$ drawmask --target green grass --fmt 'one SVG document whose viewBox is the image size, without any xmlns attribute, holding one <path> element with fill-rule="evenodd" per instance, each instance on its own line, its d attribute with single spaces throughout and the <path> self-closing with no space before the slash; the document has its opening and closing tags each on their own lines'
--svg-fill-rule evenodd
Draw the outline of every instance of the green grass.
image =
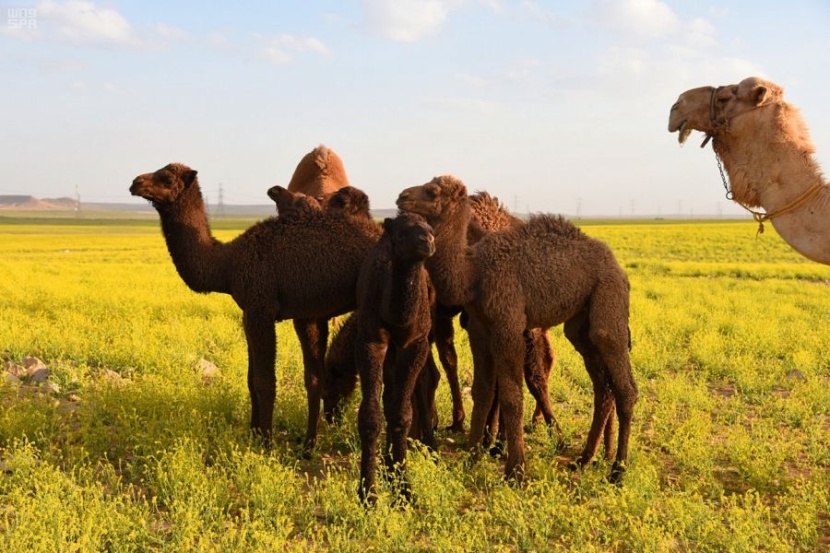
<svg viewBox="0 0 830 553">
<path fill-rule="evenodd" d="M 388 484 L 381 480 L 379 506 L 366 510 L 356 500 L 359 449 L 354 398 L 341 427 L 322 426 L 319 446 L 309 461 L 299 455 L 306 414 L 301 355 L 290 322 L 278 324 L 278 394 L 274 426 L 276 446 L 266 451 L 249 435 L 245 345 L 238 308 L 227 296 L 194 294 L 175 274 L 156 222 L 128 221 L 69 225 L 52 220 L 0 223 L 0 353 L 7 362 L 21 365 L 25 356 L 39 356 L 52 372 L 48 384 L 0 381 L 0 551 L 265 551 L 817 551 L 830 545 L 830 268 L 801 259 L 769 229 L 757 240 L 752 222 L 585 224 L 584 231 L 609 243 L 632 280 L 632 362 L 640 390 L 632 439 L 630 466 L 621 489 L 604 482 L 609 468 L 603 461 L 576 474 L 566 468 L 581 448 L 591 417 L 591 385 L 580 360 L 558 329 L 552 332 L 557 359 L 549 390 L 567 441 L 563 452 L 541 428 L 527 435 L 528 482 L 520 488 L 503 480 L 500 459 L 470 460 L 464 437 L 440 431 L 438 454 L 412 448 L 409 467 L 416 504 L 394 508 Z M 470 386 L 473 368 L 464 334 L 458 333 L 462 385 Z M 450 417 L 450 393 L 442 380 L 438 400 L 443 423 Z M 205 380 L 197 368 L 202 358 L 217 365 L 219 375 Z M 225 241 L 240 232 L 243 223 L 218 226 L 216 235 Z"/>
</svg>

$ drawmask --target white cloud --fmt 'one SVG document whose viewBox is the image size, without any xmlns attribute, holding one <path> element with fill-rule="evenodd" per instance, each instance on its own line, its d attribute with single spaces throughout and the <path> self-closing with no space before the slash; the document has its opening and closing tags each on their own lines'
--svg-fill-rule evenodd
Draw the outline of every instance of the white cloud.
<svg viewBox="0 0 830 553">
<path fill-rule="evenodd" d="M 437 32 L 445 22 L 451 10 L 463 4 L 464 0 L 363 0 L 366 22 L 370 29 L 391 40 L 402 42 L 413 42 Z"/>
<path fill-rule="evenodd" d="M 632 34 L 648 38 L 654 38 L 672 35 L 676 32 L 680 24 L 679 18 L 666 3 L 657 0 L 594 0 L 594 7 L 596 16 L 601 25 L 609 29 L 626 34 Z"/>
<path fill-rule="evenodd" d="M 267 40 L 267 44 L 264 50 L 266 57 L 271 61 L 277 64 L 281 65 L 290 64 L 293 60 L 293 53 L 312 52 L 328 57 L 332 55 L 330 49 L 321 41 L 313 37 L 300 38 L 289 34 L 285 34 Z"/>
<path fill-rule="evenodd" d="M 185 41 L 190 39 L 191 37 L 189 33 L 180 28 L 168 25 L 164 23 L 157 23 L 155 26 L 155 30 L 159 37 L 166 40 L 175 41 Z"/>
<path fill-rule="evenodd" d="M 58 39 L 75 43 L 111 43 L 129 45 L 135 45 L 139 43 L 132 30 L 130 23 L 117 10 L 98 6 L 93 2 L 85 0 L 69 0 L 65 2 L 57 2 L 53 0 L 43 0 L 36 5 L 38 20 L 42 19 L 45 27 L 54 25 Z"/>
</svg>

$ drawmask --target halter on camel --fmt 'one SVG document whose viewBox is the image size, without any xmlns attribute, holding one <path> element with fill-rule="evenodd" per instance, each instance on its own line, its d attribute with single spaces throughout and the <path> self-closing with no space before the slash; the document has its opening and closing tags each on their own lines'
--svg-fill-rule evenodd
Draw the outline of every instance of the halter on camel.
<svg viewBox="0 0 830 553">
<path fill-rule="evenodd" d="M 817 183 L 808 189 L 794 200 L 783 207 L 770 212 L 765 213 L 753 210 L 743 203 L 735 199 L 722 165 L 721 159 L 714 147 L 713 141 L 713 150 L 726 194 L 727 199 L 733 201 L 750 213 L 759 225 L 756 236 L 764 233 L 764 222 L 768 221 L 777 216 L 793 211 L 811 198 L 823 187 L 823 183 Z M 718 94 L 724 87 L 713 88 L 710 100 L 710 119 L 712 130 L 708 131 L 700 147 L 704 148 L 712 138 L 717 139 L 718 135 L 724 132 L 728 132 L 731 120 L 750 112 L 768 106 L 781 104 L 777 101 L 759 105 L 734 115 L 731 119 L 725 116 L 718 116 L 716 98 Z"/>
</svg>

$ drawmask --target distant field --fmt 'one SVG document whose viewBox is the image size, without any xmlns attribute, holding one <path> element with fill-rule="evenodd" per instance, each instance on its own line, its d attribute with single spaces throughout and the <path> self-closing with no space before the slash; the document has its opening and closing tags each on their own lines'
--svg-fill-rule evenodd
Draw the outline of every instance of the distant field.
<svg viewBox="0 0 830 553">
<path fill-rule="evenodd" d="M 301 354 L 290 322 L 278 324 L 276 448 L 266 452 L 250 438 L 245 345 L 238 308 L 227 296 L 194 294 L 178 279 L 155 220 L 0 218 L 0 352 L 6 365 L 0 381 L 0 551 L 423 551 L 814 551 L 830 548 L 830 268 L 798 257 L 770 229 L 756 240 L 752 221 L 579 221 L 587 233 L 609 243 L 631 278 L 632 363 L 639 388 L 629 468 L 621 489 L 604 482 L 609 467 L 602 461 L 578 474 L 566 468 L 580 450 L 591 417 L 591 384 L 580 360 L 557 328 L 552 332 L 557 359 L 549 390 L 568 445 L 561 452 L 541 427 L 528 435 L 528 482 L 520 488 L 503 481 L 500 459 L 469 460 L 464 436 L 440 432 L 437 456 L 415 447 L 409 455 L 415 505 L 396 509 L 385 486 L 377 508 L 365 510 L 356 499 L 359 448 L 354 401 L 342 427 L 321 427 L 321 442 L 310 461 L 298 456 L 306 413 Z M 472 364 L 464 334 L 458 331 L 462 386 L 471 384 Z M 217 237 L 228 241 L 250 222 L 221 220 L 214 225 Z M 28 355 L 38 357 L 49 370 L 33 379 L 19 370 Z M 446 425 L 450 411 L 449 391 L 443 379 L 439 387 L 439 414 Z"/>
</svg>

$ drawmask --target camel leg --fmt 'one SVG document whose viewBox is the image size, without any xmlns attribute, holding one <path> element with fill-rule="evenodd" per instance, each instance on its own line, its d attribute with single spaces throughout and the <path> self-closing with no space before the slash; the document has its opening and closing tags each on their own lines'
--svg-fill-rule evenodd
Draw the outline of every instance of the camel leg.
<svg viewBox="0 0 830 553">
<path fill-rule="evenodd" d="M 608 419 L 614 408 L 614 399 L 606 379 L 606 367 L 596 347 L 588 337 L 588 321 L 585 313 L 581 313 L 566 322 L 564 327 L 565 335 L 582 357 L 593 386 L 593 401 L 594 405 L 591 426 L 582 452 L 576 462 L 581 467 L 586 465 L 595 455 L 608 423 Z"/>
<path fill-rule="evenodd" d="M 409 485 L 405 480 L 404 474 L 407 448 L 407 440 L 412 421 L 412 400 L 417 381 L 429 353 L 429 341 L 421 340 L 404 347 L 396 347 L 394 365 L 394 377 L 385 381 L 392 385 L 384 389 L 384 397 L 387 439 L 391 450 L 391 457 L 387 457 L 387 463 L 390 473 L 400 474 L 401 496 L 407 501 L 411 499 L 411 491 Z M 425 411 L 424 415 L 429 419 L 429 412 Z"/>
<path fill-rule="evenodd" d="M 634 408 L 638 398 L 638 390 L 632 374 L 627 347 L 615 347 L 601 350 L 608 369 L 608 384 L 613 395 L 619 424 L 616 457 L 608 478 L 611 483 L 618 483 L 626 469 L 628 454 L 630 434 L 632 424 Z M 610 411 L 607 421 L 606 432 L 611 433 L 613 429 L 613 420 L 614 412 Z"/>
<path fill-rule="evenodd" d="M 304 364 L 304 378 L 307 395 L 308 413 L 306 434 L 303 446 L 304 454 L 309 454 L 316 444 L 322 394 L 324 388 L 325 370 L 324 364 L 328 335 L 328 323 L 326 319 L 318 320 L 294 319 L 293 323 L 302 349 Z"/>
<path fill-rule="evenodd" d="M 270 445 L 272 432 L 273 413 L 276 394 L 275 362 L 276 358 L 276 337 L 274 319 L 257 312 L 256 314 L 246 310 L 243 314 L 243 326 L 246 337 L 248 353 L 248 384 L 251 401 L 251 428 L 262 437 L 266 445 Z"/>
<path fill-rule="evenodd" d="M 590 329 L 588 333 L 590 341 L 596 346 L 604 366 L 604 378 L 606 387 L 613 396 L 612 405 L 615 405 L 619 425 L 616 456 L 608 480 L 613 483 L 619 483 L 627 467 L 629 442 L 634 410 L 638 397 L 638 389 L 632 373 L 629 352 L 631 345 L 630 330 L 627 325 L 628 315 L 628 302 L 620 302 L 616 286 L 600 286 L 596 291 L 590 314 Z M 613 408 L 606 418 L 607 426 L 613 426 Z"/>
<path fill-rule="evenodd" d="M 453 325 L 454 313 L 439 308 L 434 318 L 433 327 L 433 335 L 440 362 L 446 374 L 452 397 L 452 423 L 446 428 L 453 432 L 464 432 L 465 413 L 458 374 L 458 360 L 454 342 L 454 329 Z"/>
<path fill-rule="evenodd" d="M 382 342 L 370 342 L 358 338 L 355 349 L 355 360 L 359 369 L 362 397 L 358 413 L 358 427 L 361 445 L 360 483 L 358 489 L 359 500 L 372 504 L 376 502 L 375 484 L 377 465 L 377 441 L 381 430 L 382 416 L 379 402 L 383 375 L 383 365 L 387 349 L 386 344 Z"/>
<path fill-rule="evenodd" d="M 498 400 L 503 422 L 507 446 L 507 459 L 505 469 L 505 476 L 522 482 L 524 476 L 524 443 L 523 410 L 524 375 L 523 367 L 524 353 L 524 342 L 520 332 L 510 332 L 508 323 L 494 332 L 491 347 L 498 382 Z"/>
<path fill-rule="evenodd" d="M 474 363 L 474 376 L 472 386 L 473 407 L 468 442 L 469 446 L 474 453 L 478 453 L 483 439 L 489 416 L 496 394 L 496 383 L 493 368 L 493 361 L 489 351 L 489 336 L 482 324 L 475 318 L 471 316 L 468 328 L 469 339 Z"/>
<path fill-rule="evenodd" d="M 614 432 L 615 410 L 611 410 L 607 419 L 603 435 L 603 440 L 605 451 L 605 455 L 604 457 L 606 461 L 611 461 L 614 457 L 615 449 L 614 436 Z"/>
<path fill-rule="evenodd" d="M 540 417 L 544 418 L 546 425 L 554 431 L 557 437 L 561 442 L 563 435 L 561 428 L 553 413 L 549 395 L 549 376 L 554 360 L 554 354 L 549 342 L 547 332 L 526 331 L 524 335 L 526 346 L 526 353 L 524 369 L 525 381 L 530 392 L 536 401 L 536 406 L 532 421 L 537 422 Z"/>
<path fill-rule="evenodd" d="M 433 358 L 431 350 L 429 351 L 423 368 L 417 380 L 413 398 L 413 426 L 409 434 L 414 437 L 416 433 L 415 423 L 417 418 L 417 439 L 434 451 L 438 448 L 434 433 L 438 423 L 435 401 L 435 394 L 440 378 L 440 373 Z"/>
<path fill-rule="evenodd" d="M 489 453 L 493 456 L 498 456 L 503 454 L 502 445 L 504 441 L 504 428 L 501 419 L 498 400 L 498 386 L 495 382 L 492 404 L 487 415 L 487 420 L 482 441 L 482 445 L 485 449 L 489 449 Z"/>
</svg>

